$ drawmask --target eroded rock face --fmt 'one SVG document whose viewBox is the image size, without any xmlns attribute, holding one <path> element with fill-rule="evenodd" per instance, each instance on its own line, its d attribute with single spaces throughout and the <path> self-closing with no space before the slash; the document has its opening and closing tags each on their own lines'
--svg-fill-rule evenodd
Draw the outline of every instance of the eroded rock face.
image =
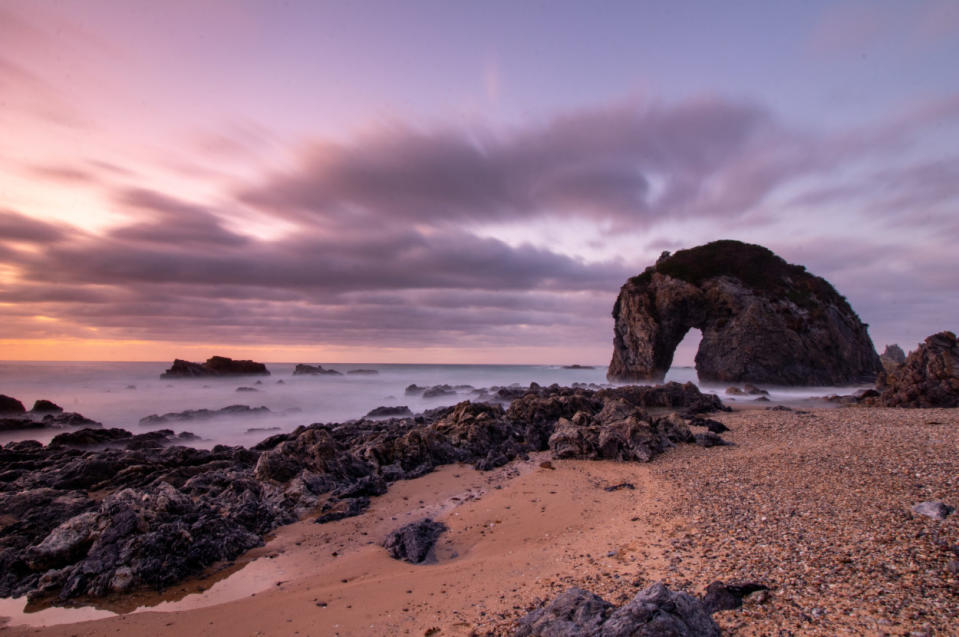
<svg viewBox="0 0 959 637">
<path fill-rule="evenodd" d="M 783 385 L 841 385 L 872 381 L 882 368 L 866 328 L 844 298 L 825 280 L 807 273 L 802 266 L 789 264 L 764 247 L 726 240 L 663 256 L 643 273 L 625 283 L 614 306 L 614 351 L 607 375 L 611 381 L 662 381 L 672 362 L 674 350 L 690 328 L 701 329 L 703 336 L 695 361 L 700 380 L 714 382 L 747 382 Z"/>
<path fill-rule="evenodd" d="M 886 373 L 890 373 L 896 369 L 906 361 L 906 353 L 896 344 L 891 345 L 887 345 L 880 357 L 881 362 Z"/>
<path fill-rule="evenodd" d="M 175 359 L 172 366 L 161 375 L 164 378 L 183 378 L 217 376 L 266 375 L 271 375 L 264 364 L 249 360 L 235 360 L 220 356 L 213 356 L 202 364 L 179 359 Z"/>
<path fill-rule="evenodd" d="M 863 401 L 869 404 L 891 407 L 959 407 L 959 346 L 955 333 L 944 331 L 926 338 L 922 344 L 906 358 L 905 362 L 891 372 L 881 376 L 877 385 L 881 396 Z"/>
</svg>

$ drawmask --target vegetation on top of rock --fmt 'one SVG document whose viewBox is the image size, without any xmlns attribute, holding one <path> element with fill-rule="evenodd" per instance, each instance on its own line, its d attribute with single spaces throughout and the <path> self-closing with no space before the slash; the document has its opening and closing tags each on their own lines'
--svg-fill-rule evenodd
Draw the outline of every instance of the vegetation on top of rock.
<svg viewBox="0 0 959 637">
<path fill-rule="evenodd" d="M 829 282 L 806 271 L 804 266 L 789 263 L 765 247 L 733 240 L 717 240 L 704 245 L 679 251 L 670 255 L 661 257 L 657 264 L 648 268 L 641 274 L 630 279 L 628 283 L 632 285 L 648 284 L 653 273 L 658 273 L 699 286 L 707 279 L 724 276 L 737 278 L 755 291 L 771 298 L 787 298 L 803 308 L 808 308 L 815 302 L 813 296 L 823 302 L 835 304 L 845 311 L 852 311 L 845 298 L 837 292 Z"/>
</svg>

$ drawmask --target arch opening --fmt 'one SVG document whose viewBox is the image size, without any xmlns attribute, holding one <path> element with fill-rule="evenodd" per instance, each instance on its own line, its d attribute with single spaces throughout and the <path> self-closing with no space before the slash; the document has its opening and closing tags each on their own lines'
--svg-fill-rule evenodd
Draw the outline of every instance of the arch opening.
<svg viewBox="0 0 959 637">
<path fill-rule="evenodd" d="M 691 381 L 698 384 L 698 375 L 695 366 L 695 358 L 702 340 L 702 331 L 697 328 L 690 328 L 676 347 L 673 353 L 671 365 L 666 374 L 663 382 L 669 382 L 674 381 L 683 383 Z"/>
</svg>

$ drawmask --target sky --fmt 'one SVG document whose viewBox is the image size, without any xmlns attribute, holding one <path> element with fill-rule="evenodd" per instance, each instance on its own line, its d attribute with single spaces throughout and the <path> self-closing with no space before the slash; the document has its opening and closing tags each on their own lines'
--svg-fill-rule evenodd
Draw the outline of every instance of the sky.
<svg viewBox="0 0 959 637">
<path fill-rule="evenodd" d="M 267 361 L 606 364 L 612 351 L 612 306 L 622 282 L 654 263 L 659 254 L 723 238 L 758 243 L 833 283 L 867 324 L 877 349 L 894 342 L 909 350 L 932 332 L 959 328 L 959 2 L 557 2 L 429 2 L 0 0 L 0 360 L 201 360 L 213 354 Z M 677 353 L 676 364 L 691 364 L 696 342 L 688 340 Z"/>
</svg>

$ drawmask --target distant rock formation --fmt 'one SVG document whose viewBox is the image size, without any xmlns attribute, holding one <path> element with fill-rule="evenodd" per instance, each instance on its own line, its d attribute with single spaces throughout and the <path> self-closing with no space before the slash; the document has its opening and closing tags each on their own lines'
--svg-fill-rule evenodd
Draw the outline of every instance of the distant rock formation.
<svg viewBox="0 0 959 637">
<path fill-rule="evenodd" d="M 24 414 L 26 410 L 21 401 L 12 397 L 4 395 L 0 395 L 0 414 L 11 415 L 15 415 Z"/>
<path fill-rule="evenodd" d="M 179 359 L 175 359 L 172 366 L 162 374 L 162 378 L 183 378 L 221 376 L 259 375 L 270 375 L 265 364 L 248 360 L 235 360 L 220 356 L 213 356 L 202 364 Z"/>
<path fill-rule="evenodd" d="M 867 404 L 891 407 L 959 407 L 959 346 L 956 335 L 952 332 L 944 331 L 928 337 L 916 350 L 909 354 L 904 363 L 890 373 L 883 373 L 877 384 L 880 395 L 863 401 Z"/>
<path fill-rule="evenodd" d="M 326 369 L 319 365 L 297 364 L 293 372 L 293 375 L 342 375 L 341 372 L 331 369 Z"/>
<path fill-rule="evenodd" d="M 353 369 L 347 371 L 347 375 L 378 375 L 380 371 L 372 369 Z"/>
<path fill-rule="evenodd" d="M 894 371 L 906 361 L 906 353 L 896 344 L 891 345 L 887 345 L 884 352 L 880 357 L 880 361 L 886 373 L 890 373 Z"/>
<path fill-rule="evenodd" d="M 671 365 L 674 351 L 690 328 L 701 329 L 703 337 L 695 358 L 699 379 L 709 382 L 748 382 L 781 385 L 842 385 L 873 381 L 882 368 L 866 328 L 846 300 L 828 282 L 805 271 L 803 266 L 791 265 L 764 247 L 727 240 L 661 256 L 657 263 L 624 284 L 614 306 L 614 350 L 607 377 L 614 382 L 661 381 Z"/>
<path fill-rule="evenodd" d="M 268 415 L 272 413 L 270 409 L 264 406 L 253 408 L 249 406 L 236 404 L 216 410 L 204 409 L 188 410 L 177 412 L 170 412 L 162 415 L 152 414 L 142 418 L 138 421 L 140 426 L 157 426 L 172 423 L 207 420 L 220 417 L 240 417 Z"/>
</svg>

